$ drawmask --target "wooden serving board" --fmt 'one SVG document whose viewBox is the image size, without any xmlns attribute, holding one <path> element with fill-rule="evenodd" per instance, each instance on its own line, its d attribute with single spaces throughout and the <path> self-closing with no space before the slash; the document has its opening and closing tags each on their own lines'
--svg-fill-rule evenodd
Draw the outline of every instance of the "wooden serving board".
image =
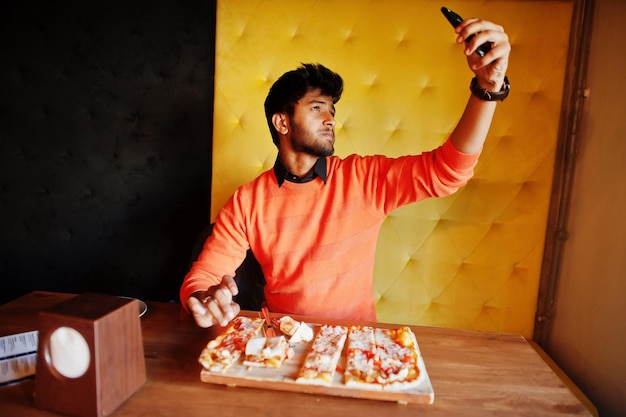
<svg viewBox="0 0 626 417">
<path fill-rule="evenodd" d="M 302 363 L 312 344 L 310 341 L 292 346 L 295 353 L 293 357 L 285 360 L 278 369 L 268 368 L 258 368 L 246 366 L 240 360 L 223 373 L 217 373 L 202 369 L 201 378 L 202 382 L 224 385 L 256 388 L 312 394 L 348 397 L 364 399 L 391 401 L 405 404 L 409 403 L 430 404 L 434 403 L 434 392 L 420 351 L 418 364 L 420 371 L 419 383 L 415 388 L 399 391 L 387 391 L 360 389 L 344 386 L 343 381 L 343 371 L 346 367 L 346 342 L 338 365 L 338 369 L 330 386 L 322 386 L 298 383 L 295 382 Z M 321 324 L 315 324 L 307 323 L 316 334 Z"/>
</svg>

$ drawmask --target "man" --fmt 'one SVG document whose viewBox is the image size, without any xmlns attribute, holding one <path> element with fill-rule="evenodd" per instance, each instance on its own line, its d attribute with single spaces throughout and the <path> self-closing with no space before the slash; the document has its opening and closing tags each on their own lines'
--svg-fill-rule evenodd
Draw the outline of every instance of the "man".
<svg viewBox="0 0 626 417">
<path fill-rule="evenodd" d="M 511 47 L 502 27 L 484 20 L 468 19 L 455 28 L 458 44 L 473 36 L 464 49 L 470 69 L 476 74 L 471 84 L 471 95 L 459 122 L 445 143 L 433 151 L 398 158 L 350 156 L 344 159 L 334 156 L 335 105 L 342 95 L 343 83 L 339 75 L 320 65 L 306 64 L 281 76 L 271 88 L 265 103 L 265 111 L 272 138 L 278 149 L 278 156 L 274 167 L 238 189 L 218 214 L 213 230 L 197 260 L 185 278 L 180 293 L 182 303 L 191 313 L 199 326 L 225 325 L 239 313 L 239 306 L 232 300 L 239 290 L 232 276 L 250 248 L 261 265 L 266 280 L 265 299 L 272 312 L 372 321 L 376 320 L 373 295 L 372 280 L 376 244 L 380 227 L 386 215 L 395 208 L 428 198 L 451 194 L 466 183 L 471 176 L 489 129 L 499 99 L 507 97 L 509 86 L 505 76 Z M 482 57 L 474 51 L 487 41 L 492 49 Z"/>
</svg>

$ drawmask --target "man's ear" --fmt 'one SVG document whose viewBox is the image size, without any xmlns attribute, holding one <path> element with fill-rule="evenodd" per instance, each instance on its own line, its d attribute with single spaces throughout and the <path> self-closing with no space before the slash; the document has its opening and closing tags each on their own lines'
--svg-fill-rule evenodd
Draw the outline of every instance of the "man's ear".
<svg viewBox="0 0 626 417">
<path fill-rule="evenodd" d="M 272 122 L 274 127 L 278 133 L 282 135 L 286 135 L 288 133 L 289 129 L 288 116 L 284 113 L 275 113 L 272 117 Z"/>
</svg>

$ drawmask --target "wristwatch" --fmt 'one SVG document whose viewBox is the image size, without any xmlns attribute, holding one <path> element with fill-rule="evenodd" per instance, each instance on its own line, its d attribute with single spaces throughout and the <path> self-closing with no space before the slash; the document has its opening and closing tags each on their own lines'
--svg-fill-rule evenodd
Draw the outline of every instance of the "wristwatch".
<svg viewBox="0 0 626 417">
<path fill-rule="evenodd" d="M 507 76 L 504 77 L 504 82 L 500 91 L 496 92 L 491 91 L 481 88 L 476 77 L 471 80 L 470 87 L 471 93 L 475 96 L 481 100 L 486 101 L 502 101 L 509 95 L 510 89 L 510 84 Z"/>
</svg>

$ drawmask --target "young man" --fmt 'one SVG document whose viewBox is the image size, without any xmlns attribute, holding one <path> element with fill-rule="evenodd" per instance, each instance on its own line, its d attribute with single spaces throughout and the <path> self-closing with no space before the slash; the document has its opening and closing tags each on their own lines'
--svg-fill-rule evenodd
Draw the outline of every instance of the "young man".
<svg viewBox="0 0 626 417">
<path fill-rule="evenodd" d="M 250 247 L 261 266 L 266 280 L 265 299 L 272 312 L 372 321 L 376 320 L 372 283 L 376 243 L 380 227 L 386 215 L 398 207 L 428 198 L 451 194 L 466 183 L 471 176 L 491 124 L 497 101 L 507 97 L 509 86 L 505 76 L 511 47 L 502 27 L 484 20 L 466 19 L 456 29 L 458 44 L 475 34 L 464 50 L 470 69 L 476 74 L 471 84 L 471 94 L 463 114 L 447 141 L 435 150 L 421 154 L 392 159 L 381 156 L 364 157 L 352 155 L 344 159 L 334 156 L 335 105 L 342 95 L 343 83 L 339 75 L 320 65 L 306 64 L 283 75 L 271 88 L 265 103 L 265 111 L 272 138 L 278 149 L 278 156 L 274 167 L 238 189 L 218 214 L 213 230 L 197 260 L 185 278 L 180 293 L 182 303 L 191 313 L 199 326 L 225 325 L 239 313 L 239 306 L 232 300 L 238 291 L 233 275 Z M 491 43 L 492 49 L 482 57 L 475 53 L 476 48 L 486 42 Z"/>
</svg>

